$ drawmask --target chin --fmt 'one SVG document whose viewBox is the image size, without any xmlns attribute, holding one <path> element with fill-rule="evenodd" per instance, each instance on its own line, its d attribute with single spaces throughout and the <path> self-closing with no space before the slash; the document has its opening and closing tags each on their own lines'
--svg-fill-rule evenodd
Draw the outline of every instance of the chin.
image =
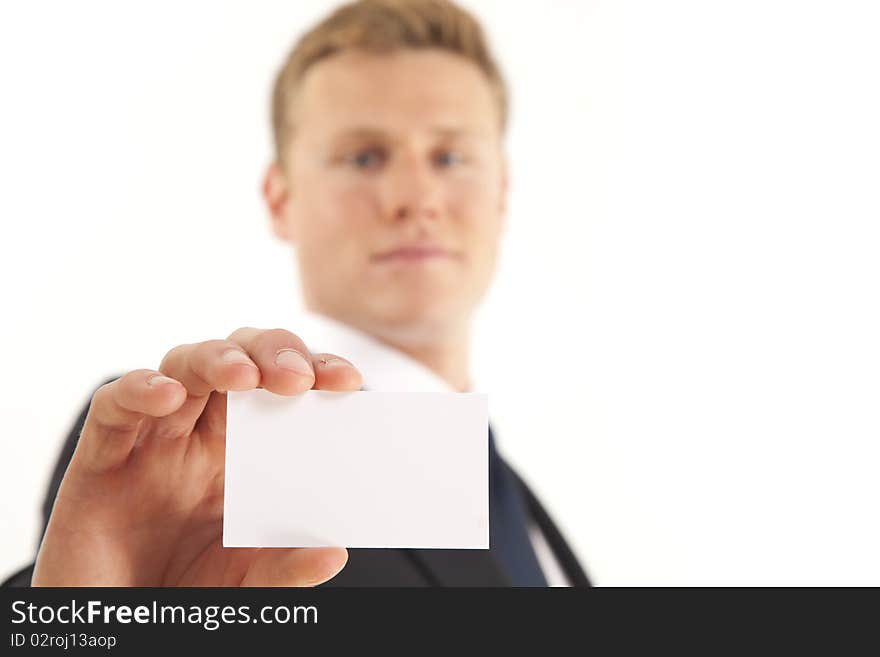
<svg viewBox="0 0 880 657">
<path fill-rule="evenodd" d="M 452 298 L 437 296 L 423 296 L 413 299 L 403 299 L 395 303 L 386 303 L 371 309 L 369 313 L 375 330 L 390 338 L 403 341 L 422 341 L 445 335 L 467 321 L 473 309 L 460 296 Z"/>
</svg>

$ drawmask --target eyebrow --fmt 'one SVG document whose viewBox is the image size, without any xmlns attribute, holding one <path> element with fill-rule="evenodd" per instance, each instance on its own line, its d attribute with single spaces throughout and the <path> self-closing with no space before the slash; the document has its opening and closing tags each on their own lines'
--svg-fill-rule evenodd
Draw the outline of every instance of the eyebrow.
<svg viewBox="0 0 880 657">
<path fill-rule="evenodd" d="M 334 137 L 334 141 L 345 141 L 357 139 L 394 139 L 393 135 L 383 129 L 367 126 L 360 126 L 348 129 L 338 134 Z M 430 130 L 430 134 L 447 138 L 457 138 L 461 137 L 468 138 L 479 138 L 485 136 L 482 132 L 470 129 L 451 127 L 438 126 Z"/>
</svg>

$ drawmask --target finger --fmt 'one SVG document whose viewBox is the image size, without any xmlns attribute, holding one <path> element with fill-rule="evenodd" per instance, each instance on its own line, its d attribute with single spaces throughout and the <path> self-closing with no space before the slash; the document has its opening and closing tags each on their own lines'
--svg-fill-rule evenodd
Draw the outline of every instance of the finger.
<svg viewBox="0 0 880 657">
<path fill-rule="evenodd" d="M 250 328 L 242 328 L 230 335 L 229 340 L 240 345 L 257 365 L 261 374 L 261 387 L 275 393 L 285 395 L 297 395 L 311 388 L 316 380 L 309 351 L 304 343 L 298 336 L 284 329 L 271 329 L 265 330 Z"/>
<path fill-rule="evenodd" d="M 169 351 L 163 359 L 159 370 L 182 383 L 190 395 L 200 397 L 205 396 L 216 390 L 246 390 L 256 388 L 260 383 L 260 373 L 257 366 L 238 343 L 227 340 L 208 340 L 200 343 L 181 345 Z"/>
<path fill-rule="evenodd" d="M 145 419 L 165 417 L 177 411 L 188 397 L 182 383 L 153 370 L 140 369 L 132 371 L 113 381 L 102 386 L 94 393 L 76 451 L 77 462 L 82 463 L 94 470 L 109 469 L 122 463 L 131 451 L 137 437 L 139 427 Z"/>
<path fill-rule="evenodd" d="M 316 379 L 313 389 L 336 391 L 352 391 L 359 390 L 362 385 L 362 378 L 360 372 L 348 361 L 334 354 L 324 353 L 318 353 L 311 356 Z M 227 400 L 225 395 L 216 394 L 211 397 L 198 420 L 196 427 L 204 436 L 221 437 L 226 436 L 226 416 Z"/>
<path fill-rule="evenodd" d="M 330 353 L 318 353 L 312 355 L 312 361 L 316 376 L 315 389 L 338 391 L 350 391 L 359 390 L 362 386 L 362 376 L 355 366 L 345 359 Z"/>
<path fill-rule="evenodd" d="M 325 582 L 340 572 L 347 562 L 349 552 L 344 548 L 263 548 L 258 553 L 241 582 L 241 586 L 252 587 L 312 586 Z"/>
</svg>

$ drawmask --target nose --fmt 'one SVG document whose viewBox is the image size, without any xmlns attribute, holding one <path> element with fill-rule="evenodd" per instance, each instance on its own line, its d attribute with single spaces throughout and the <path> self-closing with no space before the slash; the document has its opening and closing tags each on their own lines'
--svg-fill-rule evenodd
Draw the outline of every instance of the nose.
<svg viewBox="0 0 880 657">
<path fill-rule="evenodd" d="M 429 164 L 414 154 L 399 157 L 387 170 L 383 186 L 383 194 L 384 215 L 394 222 L 416 221 L 415 222 L 436 220 L 440 213 L 440 182 Z"/>
</svg>

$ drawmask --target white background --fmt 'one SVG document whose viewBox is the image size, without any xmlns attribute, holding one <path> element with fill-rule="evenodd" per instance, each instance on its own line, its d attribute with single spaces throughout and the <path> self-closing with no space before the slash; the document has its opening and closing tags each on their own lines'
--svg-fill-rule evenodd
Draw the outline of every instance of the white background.
<svg viewBox="0 0 880 657">
<path fill-rule="evenodd" d="M 880 17 L 873 1 L 513 2 L 467 1 L 485 22 L 514 92 L 509 148 L 513 169 L 510 223 L 497 283 L 482 310 L 474 346 L 477 381 L 488 393 L 502 448 L 547 503 L 599 584 L 880 584 L 877 472 L 880 434 L 880 120 Z M 333 4 L 325 2 L 34 2 L 0 5 L 0 187 L 3 375 L 0 379 L 0 571 L 8 572 L 32 559 L 43 489 L 62 439 L 83 403 L 103 377 L 137 367 L 155 367 L 166 350 L 179 343 L 224 336 L 239 325 L 272 326 L 299 303 L 291 253 L 270 236 L 257 185 L 269 154 L 268 97 L 272 76 L 295 36 Z"/>
</svg>

